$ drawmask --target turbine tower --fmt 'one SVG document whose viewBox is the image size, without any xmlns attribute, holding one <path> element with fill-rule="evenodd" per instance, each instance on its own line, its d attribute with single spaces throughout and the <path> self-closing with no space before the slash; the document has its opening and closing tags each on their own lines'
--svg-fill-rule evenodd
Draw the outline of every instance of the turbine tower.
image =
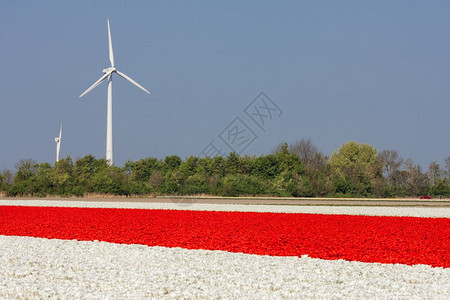
<svg viewBox="0 0 450 300">
<path fill-rule="evenodd" d="M 113 73 L 115 73 L 149 94 L 151 93 L 135 81 L 125 74 L 119 71 L 115 68 L 113 51 L 112 44 L 110 26 L 109 19 L 107 20 L 108 34 L 109 54 L 109 58 L 111 65 L 110 67 L 103 70 L 104 75 L 98 80 L 95 83 L 79 96 L 80 98 L 92 90 L 96 87 L 107 78 L 108 83 L 107 94 L 107 126 L 106 149 L 106 159 L 110 165 L 113 165 L 113 147 L 112 124 L 112 77 Z"/>
<path fill-rule="evenodd" d="M 56 162 L 60 161 L 59 160 L 60 148 L 61 144 L 62 132 L 62 120 L 61 122 L 59 134 L 59 136 L 54 138 L 56 145 Z"/>
</svg>

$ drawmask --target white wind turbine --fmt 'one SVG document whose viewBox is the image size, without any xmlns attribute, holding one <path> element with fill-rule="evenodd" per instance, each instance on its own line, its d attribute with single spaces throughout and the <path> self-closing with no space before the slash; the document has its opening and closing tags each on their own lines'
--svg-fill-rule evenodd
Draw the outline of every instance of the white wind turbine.
<svg viewBox="0 0 450 300">
<path fill-rule="evenodd" d="M 60 127 L 59 136 L 57 137 L 55 137 L 56 149 L 56 162 L 60 161 L 59 160 L 60 149 L 62 136 L 62 120 L 61 123 Z"/>
<path fill-rule="evenodd" d="M 123 73 L 119 71 L 115 68 L 114 60 L 109 19 L 107 20 L 108 32 L 109 54 L 109 58 L 112 66 L 103 70 L 104 75 L 90 87 L 84 92 L 79 96 L 80 98 L 92 90 L 96 87 L 107 78 L 108 82 L 107 105 L 107 127 L 106 150 L 106 159 L 111 166 L 113 163 L 113 152 L 112 129 L 112 74 L 115 73 L 122 77 L 147 93 L 150 94 L 150 92 L 135 81 Z"/>
</svg>

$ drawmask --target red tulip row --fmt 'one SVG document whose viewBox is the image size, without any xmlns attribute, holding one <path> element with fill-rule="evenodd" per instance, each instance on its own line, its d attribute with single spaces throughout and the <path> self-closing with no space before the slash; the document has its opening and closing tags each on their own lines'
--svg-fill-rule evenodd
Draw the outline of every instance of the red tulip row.
<svg viewBox="0 0 450 300">
<path fill-rule="evenodd" d="M 311 257 L 331 260 L 338 259 L 366 262 L 413 264 L 425 264 L 437 267 L 450 267 L 450 218 L 389 217 L 340 215 L 237 212 L 162 210 L 98 208 L 84 208 L 0 206 L 0 235 L 25 236 L 60 239 L 72 239 L 90 241 L 97 240 L 115 243 L 140 244 L 151 246 L 178 247 L 194 249 L 220 250 L 262 255 L 285 256 L 296 256 L 307 255 Z"/>
</svg>

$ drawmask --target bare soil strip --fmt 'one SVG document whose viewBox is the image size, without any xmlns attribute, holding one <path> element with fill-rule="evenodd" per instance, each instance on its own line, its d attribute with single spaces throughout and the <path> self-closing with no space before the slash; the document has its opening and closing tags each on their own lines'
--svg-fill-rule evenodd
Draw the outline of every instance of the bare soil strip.
<svg viewBox="0 0 450 300">
<path fill-rule="evenodd" d="M 230 204 L 253 205 L 286 205 L 309 206 L 394 206 L 417 207 L 450 207 L 450 199 L 433 199 L 429 200 L 417 199 L 397 199 L 375 198 L 341 198 L 337 199 L 325 198 L 286 198 L 264 197 L 204 197 L 182 196 L 160 196 L 153 198 L 123 197 L 103 197 L 69 198 L 8 198 L 6 197 L 1 199 L 16 200 L 40 200 L 63 201 L 106 202 L 151 203 L 166 203 L 189 204 L 195 203 L 204 204 Z"/>
</svg>

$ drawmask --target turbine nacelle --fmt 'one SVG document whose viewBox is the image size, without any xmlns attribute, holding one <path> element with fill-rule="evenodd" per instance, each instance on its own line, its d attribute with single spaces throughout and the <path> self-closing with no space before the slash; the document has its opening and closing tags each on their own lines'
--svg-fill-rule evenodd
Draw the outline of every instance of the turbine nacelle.
<svg viewBox="0 0 450 300">
<path fill-rule="evenodd" d="M 108 67 L 110 68 L 106 68 L 101 71 L 105 74 L 116 72 L 116 68 L 114 67 Z"/>
<path fill-rule="evenodd" d="M 60 138 L 58 137 L 56 137 L 55 140 L 56 143 L 59 143 L 60 142 Z"/>
</svg>

